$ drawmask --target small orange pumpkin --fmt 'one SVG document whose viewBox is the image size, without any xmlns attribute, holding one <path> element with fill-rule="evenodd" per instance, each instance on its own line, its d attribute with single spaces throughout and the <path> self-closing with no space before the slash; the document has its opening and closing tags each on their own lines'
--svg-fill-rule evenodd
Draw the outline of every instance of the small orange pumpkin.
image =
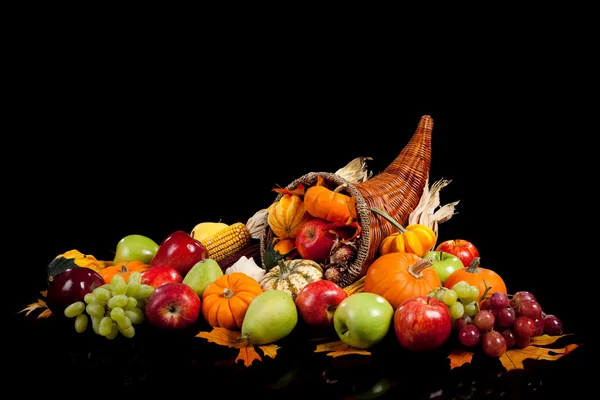
<svg viewBox="0 0 600 400">
<path fill-rule="evenodd" d="M 122 276 L 126 282 L 130 276 L 131 272 L 138 271 L 141 273 L 150 268 L 150 265 L 144 263 L 140 261 L 130 261 L 128 262 L 124 261 L 102 269 L 97 271 L 103 278 L 106 284 L 111 282 L 114 276 L 118 274 Z"/>
<path fill-rule="evenodd" d="M 507 288 L 505 282 L 499 274 L 492 270 L 480 267 L 480 257 L 475 257 L 471 262 L 469 266 L 465 268 L 460 268 L 452 273 L 446 280 L 443 287 L 450 288 L 457 283 L 464 280 L 470 285 L 478 287 L 481 297 L 486 291 L 486 286 L 488 289 L 487 295 L 497 291 L 507 294 Z"/>
<path fill-rule="evenodd" d="M 349 224 L 357 218 L 355 199 L 340 192 L 343 186 L 340 186 L 333 190 L 329 189 L 324 183 L 323 177 L 319 176 L 315 185 L 307 189 L 304 196 L 304 200 L 306 209 L 313 217 L 325 219 L 330 222 L 337 222 Z"/>
<path fill-rule="evenodd" d="M 397 309 L 401 303 L 408 299 L 419 296 L 426 296 L 434 289 L 442 286 L 441 281 L 435 270 L 429 268 L 433 263 L 432 258 L 422 258 L 413 253 L 399 252 L 393 252 L 378 257 L 369 267 L 365 276 L 364 286 L 363 291 L 377 294 L 388 300 L 394 309 Z"/>
<path fill-rule="evenodd" d="M 219 327 L 234 331 L 240 330 L 249 305 L 257 295 L 264 293 L 258 281 L 242 272 L 234 272 L 230 274 L 224 274 L 208 285 L 202 295 L 202 303 L 201 308 L 204 319 L 213 327 Z"/>
</svg>

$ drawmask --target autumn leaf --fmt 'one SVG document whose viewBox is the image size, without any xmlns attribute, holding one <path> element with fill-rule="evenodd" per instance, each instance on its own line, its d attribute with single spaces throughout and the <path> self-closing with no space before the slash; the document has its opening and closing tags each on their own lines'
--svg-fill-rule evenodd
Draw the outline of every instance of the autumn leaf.
<svg viewBox="0 0 600 400">
<path fill-rule="evenodd" d="M 303 184 L 298 184 L 297 188 L 295 189 L 290 189 L 278 187 L 279 188 L 273 188 L 272 190 L 278 193 L 291 196 L 296 195 L 302 197 L 305 193 L 305 188 Z"/>
<path fill-rule="evenodd" d="M 43 310 L 38 316 L 39 319 L 44 318 L 49 318 L 52 314 L 46 303 L 43 299 L 38 299 L 38 301 L 34 303 L 31 303 L 21 310 L 16 313 L 26 312 L 25 316 L 29 316 L 30 313 L 36 310 Z M 41 293 L 45 298 L 46 294 L 46 291 L 42 291 Z"/>
<path fill-rule="evenodd" d="M 567 334 L 551 336 L 546 334 L 538 336 L 532 338 L 530 345 L 522 349 L 509 349 L 499 358 L 502 364 L 507 371 L 518 369 L 524 369 L 523 362 L 528 359 L 553 361 L 562 357 L 579 346 L 578 344 L 569 344 L 562 348 L 541 347 L 550 345 L 554 343 L 559 339 L 571 335 Z M 462 366 L 463 364 L 471 362 L 474 354 L 473 352 L 460 348 L 456 348 L 449 354 L 450 365 L 451 369 Z"/>
<path fill-rule="evenodd" d="M 327 355 L 335 358 L 336 357 L 353 354 L 366 355 L 371 355 L 371 351 L 358 349 L 352 347 L 340 340 L 339 341 L 331 342 L 317 345 L 315 351 L 316 352 L 328 352 Z"/>
<path fill-rule="evenodd" d="M 266 357 L 275 358 L 279 347 L 274 343 L 263 345 L 254 346 L 245 342 L 241 339 L 241 332 L 237 331 L 231 331 L 224 328 L 214 327 L 211 332 L 200 331 L 196 336 L 207 340 L 214 343 L 232 348 L 238 348 L 239 352 L 235 360 L 236 361 L 241 360 L 246 367 L 251 366 L 254 360 L 262 361 L 260 354 L 256 351 L 256 347 L 258 347 Z"/>
</svg>

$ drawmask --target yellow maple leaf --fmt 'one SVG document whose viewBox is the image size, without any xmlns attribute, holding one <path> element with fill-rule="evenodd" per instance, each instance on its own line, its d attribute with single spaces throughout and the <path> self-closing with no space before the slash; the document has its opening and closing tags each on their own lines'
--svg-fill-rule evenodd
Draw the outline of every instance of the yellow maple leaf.
<svg viewBox="0 0 600 400">
<path fill-rule="evenodd" d="M 322 344 L 318 344 L 316 347 L 315 352 L 327 352 L 327 355 L 335 358 L 336 357 L 353 354 L 366 355 L 371 355 L 371 351 L 361 349 L 357 349 L 352 347 L 340 340 L 336 341 Z"/>
<path fill-rule="evenodd" d="M 28 304 L 25 308 L 17 312 L 19 313 L 26 312 L 25 316 L 29 316 L 30 313 L 36 310 L 40 309 L 41 310 L 45 310 L 37 317 L 40 318 L 46 318 L 50 316 L 52 312 L 48 309 L 45 301 L 39 298 L 37 302 Z M 47 314 L 43 316 L 42 317 L 43 314 Z"/>
<path fill-rule="evenodd" d="M 279 346 L 273 343 L 265 345 L 261 345 L 255 346 L 242 340 L 240 331 L 231 331 L 227 329 L 218 327 L 214 327 L 211 332 L 201 331 L 196 336 L 220 345 L 239 349 L 239 351 L 235 361 L 241 360 L 246 367 L 251 366 L 254 360 L 262 361 L 262 358 L 256 350 L 256 346 L 262 351 L 263 355 L 275 359 Z"/>
</svg>

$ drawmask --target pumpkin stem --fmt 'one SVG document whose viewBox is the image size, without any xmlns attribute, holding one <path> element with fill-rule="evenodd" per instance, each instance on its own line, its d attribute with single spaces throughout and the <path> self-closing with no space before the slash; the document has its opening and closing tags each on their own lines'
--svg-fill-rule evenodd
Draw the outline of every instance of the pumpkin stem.
<svg viewBox="0 0 600 400">
<path fill-rule="evenodd" d="M 473 273 L 479 273 L 479 269 L 478 268 L 480 264 L 480 257 L 474 257 L 473 259 L 467 268 L 466 272 Z"/>
<path fill-rule="evenodd" d="M 287 279 L 291 272 L 291 268 L 289 263 L 288 263 L 283 259 L 279 259 L 278 261 L 278 265 L 280 269 L 280 279 Z"/>
<path fill-rule="evenodd" d="M 380 209 L 375 207 L 371 207 L 370 210 L 380 215 L 385 218 L 388 222 L 392 223 L 397 230 L 402 234 L 406 232 L 406 229 L 397 221 L 384 211 Z"/>
<path fill-rule="evenodd" d="M 234 293 L 231 289 L 227 288 L 223 288 L 223 294 L 226 299 L 228 299 L 234 296 Z"/>
<path fill-rule="evenodd" d="M 408 270 L 409 274 L 418 279 L 422 278 L 423 276 L 422 272 L 424 269 L 429 267 L 433 265 L 433 259 L 432 259 L 428 257 L 421 259 L 409 267 Z"/>
<path fill-rule="evenodd" d="M 123 273 L 128 272 L 127 265 L 128 264 L 124 263 L 121 265 L 121 269 L 120 273 Z"/>
</svg>

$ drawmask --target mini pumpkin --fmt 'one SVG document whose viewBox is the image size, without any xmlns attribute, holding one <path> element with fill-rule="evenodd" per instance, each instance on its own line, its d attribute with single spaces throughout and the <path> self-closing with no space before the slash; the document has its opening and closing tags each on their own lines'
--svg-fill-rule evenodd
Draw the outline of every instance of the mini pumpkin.
<svg viewBox="0 0 600 400">
<path fill-rule="evenodd" d="M 421 224 L 411 224 L 405 227 L 395 220 L 387 213 L 375 207 L 371 207 L 371 211 L 375 212 L 383 217 L 393 225 L 398 231 L 389 235 L 382 240 L 379 247 L 379 253 L 382 255 L 394 252 L 406 252 L 415 254 L 422 258 L 428 251 L 433 249 L 437 240 L 437 236 L 431 227 Z"/>
<path fill-rule="evenodd" d="M 273 237 L 268 239 L 266 245 L 263 260 L 264 265 L 267 271 L 275 267 L 280 259 L 290 259 L 298 256 L 298 253 L 294 239 L 282 239 L 278 237 Z"/>
<path fill-rule="evenodd" d="M 486 293 L 486 289 L 488 295 L 497 291 L 507 294 L 507 287 L 502 277 L 493 270 L 480 267 L 480 257 L 475 257 L 471 262 L 469 266 L 465 268 L 461 268 L 453 272 L 446 280 L 443 287 L 450 288 L 457 283 L 464 280 L 470 285 L 478 287 L 481 297 Z"/>
<path fill-rule="evenodd" d="M 378 257 L 369 267 L 365 276 L 363 291 L 374 293 L 384 297 L 396 310 L 401 303 L 410 298 L 427 295 L 434 289 L 442 286 L 441 281 L 435 270 L 429 268 L 433 263 L 432 258 L 422 258 L 413 253 L 399 252 L 393 252 Z"/>
<path fill-rule="evenodd" d="M 249 305 L 255 297 L 264 292 L 259 283 L 252 277 L 242 272 L 233 272 L 221 276 L 207 286 L 202 295 L 202 302 L 201 309 L 204 320 L 214 327 L 219 327 L 234 331 L 240 330 Z"/>
<path fill-rule="evenodd" d="M 294 300 L 301 289 L 309 283 L 323 279 L 323 270 L 319 263 L 311 259 L 296 259 L 286 260 L 282 259 L 278 260 L 278 264 L 265 274 L 260 282 L 261 287 L 264 291 L 273 290 L 279 290 L 288 293 Z"/>
<path fill-rule="evenodd" d="M 131 274 L 133 272 L 138 271 L 141 273 L 149 269 L 151 265 L 138 261 L 130 261 L 128 262 L 124 261 L 102 269 L 97 272 L 103 277 L 103 278 L 106 283 L 111 283 L 114 276 L 118 274 L 122 276 L 126 282 Z"/>
</svg>

